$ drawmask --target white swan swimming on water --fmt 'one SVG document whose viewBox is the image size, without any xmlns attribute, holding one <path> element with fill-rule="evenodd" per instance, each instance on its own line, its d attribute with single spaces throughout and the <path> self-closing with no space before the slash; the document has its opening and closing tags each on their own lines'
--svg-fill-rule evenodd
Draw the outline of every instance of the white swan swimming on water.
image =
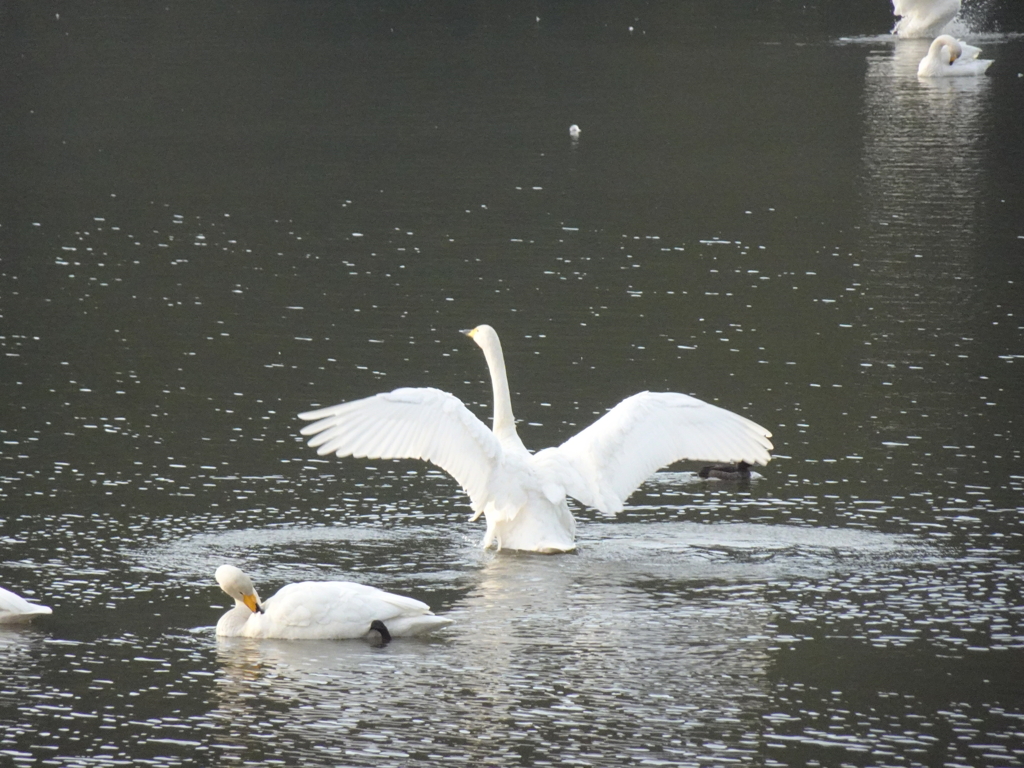
<svg viewBox="0 0 1024 768">
<path fill-rule="evenodd" d="M 893 0 L 894 14 L 900 17 L 892 32 L 901 38 L 929 38 L 941 33 L 944 27 L 949 24 L 961 9 L 961 0 Z"/>
<path fill-rule="evenodd" d="M 370 586 L 349 582 L 299 582 L 284 586 L 271 598 L 261 601 L 249 576 L 234 565 L 222 565 L 216 571 L 215 578 L 224 592 L 236 600 L 236 606 L 221 617 L 215 629 L 218 636 L 237 637 L 323 640 L 367 637 L 377 642 L 386 642 L 392 637 L 411 636 L 424 633 L 450 623 L 450 619 L 434 615 L 426 604 L 412 598 L 392 594 Z"/>
<path fill-rule="evenodd" d="M 919 64 L 918 77 L 953 77 L 982 75 L 994 61 L 978 59 L 981 49 L 962 42 L 949 35 L 941 35 L 932 42 L 926 55 Z"/>
<path fill-rule="evenodd" d="M 627 398 L 587 428 L 559 446 L 530 454 L 516 432 L 504 360 L 498 336 L 491 326 L 482 325 L 465 332 L 483 349 L 492 381 L 494 409 L 492 429 L 488 429 L 457 397 L 434 388 L 407 388 L 301 414 L 302 419 L 315 421 L 301 430 L 318 453 L 371 458 L 414 458 L 428 460 L 451 474 L 470 497 L 474 521 L 483 513 L 488 523 L 482 546 L 545 552 L 563 552 L 575 549 L 575 521 L 567 505 L 567 495 L 606 514 L 621 511 L 628 496 L 660 467 L 685 459 L 765 465 L 770 460 L 771 432 L 743 417 L 684 394 L 642 392 Z"/>
<path fill-rule="evenodd" d="M 46 606 L 32 603 L 15 593 L 0 587 L 0 624 L 26 623 L 38 616 L 52 614 L 52 609 Z"/>
</svg>

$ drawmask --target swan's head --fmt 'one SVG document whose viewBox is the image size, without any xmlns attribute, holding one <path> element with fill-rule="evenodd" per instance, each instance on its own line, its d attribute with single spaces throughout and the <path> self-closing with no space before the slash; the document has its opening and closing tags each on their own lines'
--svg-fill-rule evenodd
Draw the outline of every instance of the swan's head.
<svg viewBox="0 0 1024 768">
<path fill-rule="evenodd" d="M 216 580 L 224 592 L 246 607 L 254 613 L 263 613 L 262 603 L 249 576 L 240 569 L 234 566 L 225 564 L 220 566 L 215 573 Z"/>
<path fill-rule="evenodd" d="M 461 331 L 472 339 L 486 352 L 490 349 L 500 348 L 500 343 L 496 331 L 489 325 L 483 324 L 469 330 Z"/>
<path fill-rule="evenodd" d="M 962 48 L 960 43 L 957 39 L 950 35 L 941 35 L 932 42 L 930 48 L 930 52 L 937 55 L 945 49 L 949 51 L 942 54 L 941 60 L 951 65 L 962 55 Z"/>
</svg>

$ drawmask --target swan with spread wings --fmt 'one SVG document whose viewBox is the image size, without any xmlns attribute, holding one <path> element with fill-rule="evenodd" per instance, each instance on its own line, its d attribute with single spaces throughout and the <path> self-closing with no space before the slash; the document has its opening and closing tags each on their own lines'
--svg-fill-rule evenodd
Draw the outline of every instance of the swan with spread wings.
<svg viewBox="0 0 1024 768">
<path fill-rule="evenodd" d="M 661 467 L 683 459 L 765 465 L 771 458 L 770 432 L 746 418 L 685 394 L 641 392 L 624 400 L 591 425 L 561 445 L 530 453 L 517 435 L 503 354 L 497 332 L 486 324 L 465 332 L 483 349 L 492 381 L 494 410 L 491 430 L 454 395 L 432 388 L 404 388 L 362 399 L 300 414 L 300 418 L 313 422 L 300 430 L 319 454 L 368 458 L 414 458 L 428 461 L 447 471 L 468 494 L 476 521 L 482 513 L 487 524 L 482 546 L 553 553 L 574 550 L 576 524 L 567 504 L 567 496 L 607 514 L 622 511 L 625 500 L 643 481 Z"/>
</svg>

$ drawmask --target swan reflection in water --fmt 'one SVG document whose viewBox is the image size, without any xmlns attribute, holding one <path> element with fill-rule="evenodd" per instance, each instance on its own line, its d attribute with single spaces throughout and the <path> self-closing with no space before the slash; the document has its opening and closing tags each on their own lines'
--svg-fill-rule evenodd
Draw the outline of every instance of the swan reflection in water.
<svg viewBox="0 0 1024 768">
<path fill-rule="evenodd" d="M 361 739 L 378 737 L 383 732 L 431 708 L 433 692 L 448 670 L 434 668 L 438 639 L 395 642 L 379 648 L 364 640 L 302 641 L 266 640 L 232 637 L 216 639 L 217 674 L 214 693 L 216 705 L 207 716 L 217 726 L 217 742 L 255 758 L 273 754 L 277 744 L 286 745 L 289 756 L 322 757 L 342 748 L 357 750 Z M 390 740 L 402 742 L 400 733 Z"/>
<path fill-rule="evenodd" d="M 0 668 L 6 690 L 5 695 L 20 690 L 19 696 L 24 697 L 29 692 L 36 695 L 40 689 L 38 657 L 45 655 L 48 635 L 31 627 L 22 627 L 0 626 Z"/>
<path fill-rule="evenodd" d="M 863 187 L 866 198 L 864 227 L 870 248 L 870 269 L 860 274 L 874 300 L 872 325 L 894 329 L 873 350 L 877 359 L 907 362 L 906 350 L 920 350 L 922 342 L 917 327 L 936 328 L 936 317 L 953 337 L 967 333 L 957 325 L 967 319 L 948 312 L 948 308 L 972 303 L 977 284 L 973 260 L 979 246 L 979 207 L 983 198 L 985 129 L 992 77 L 918 78 L 917 70 L 931 43 L 927 40 L 899 40 L 868 52 L 864 91 Z"/>
<path fill-rule="evenodd" d="M 953 223 L 948 232 L 965 232 L 958 224 L 973 218 L 973 206 L 980 169 L 980 144 L 984 137 L 984 115 L 990 95 L 988 77 L 918 78 L 916 73 L 933 43 L 933 39 L 899 40 L 868 52 L 864 89 L 865 121 L 864 141 L 865 185 L 871 191 L 869 213 L 889 222 L 902 219 L 931 232 L 931 219 Z M 961 44 L 965 59 L 975 60 L 978 48 Z M 950 182 L 961 188 L 951 195 Z"/>
</svg>

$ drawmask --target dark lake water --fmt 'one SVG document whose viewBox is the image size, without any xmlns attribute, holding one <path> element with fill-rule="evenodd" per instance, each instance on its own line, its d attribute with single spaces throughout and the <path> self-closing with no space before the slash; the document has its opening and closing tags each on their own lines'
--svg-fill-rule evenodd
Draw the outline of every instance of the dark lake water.
<svg viewBox="0 0 1024 768">
<path fill-rule="evenodd" d="M 965 37 L 996 62 L 982 79 L 924 84 L 914 74 L 929 41 L 895 41 L 889 2 L 754 2 L 132 3 L 0 2 L 0 584 L 54 608 L 29 628 L 0 630 L 0 764 L 57 766 L 267 764 L 343 766 L 477 765 L 1024 766 L 1024 10 L 1017 2 L 966 2 Z M 489 322 L 502 336 L 521 437 L 532 450 L 560 443 L 624 397 L 644 389 L 687 392 L 750 417 L 775 433 L 776 458 L 747 484 L 699 480 L 695 465 L 675 465 L 646 483 L 616 518 L 577 508 L 579 552 L 559 557 L 481 550 L 466 498 L 452 480 L 428 464 L 320 458 L 300 438 L 298 412 L 403 386 L 439 386 L 489 417 L 490 389 L 482 354 L 458 329 Z M 217 642 L 212 628 L 229 603 L 212 578 L 222 561 L 246 567 L 265 595 L 298 579 L 353 579 L 424 600 L 455 622 L 435 635 L 374 648 L 362 642 Z"/>
</svg>

